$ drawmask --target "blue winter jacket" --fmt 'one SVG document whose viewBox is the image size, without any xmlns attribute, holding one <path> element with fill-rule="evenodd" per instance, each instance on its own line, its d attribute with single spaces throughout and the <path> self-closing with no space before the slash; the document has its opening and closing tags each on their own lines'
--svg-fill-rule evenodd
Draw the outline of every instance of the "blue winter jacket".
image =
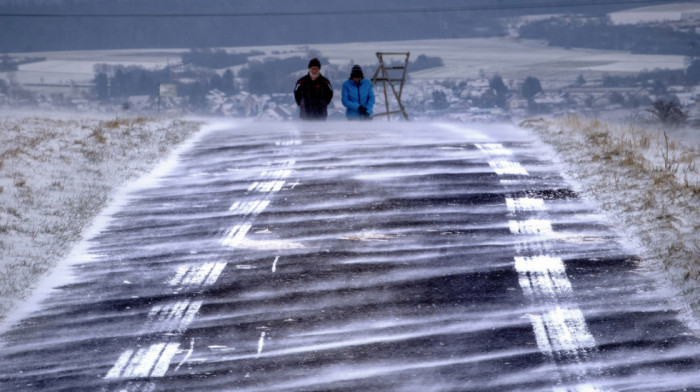
<svg viewBox="0 0 700 392">
<path fill-rule="evenodd" d="M 345 81 L 342 86 L 342 103 L 346 108 L 346 118 L 351 119 L 360 119 L 362 118 L 358 110 L 360 105 L 364 106 L 366 108 L 370 118 L 373 116 L 373 108 L 375 101 L 375 97 L 371 81 L 363 78 L 358 85 L 351 79 Z"/>
</svg>

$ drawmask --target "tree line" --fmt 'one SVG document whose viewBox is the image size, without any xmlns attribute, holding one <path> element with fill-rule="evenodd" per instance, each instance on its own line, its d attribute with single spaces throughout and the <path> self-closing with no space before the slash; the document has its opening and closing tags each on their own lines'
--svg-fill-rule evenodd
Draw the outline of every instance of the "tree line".
<svg viewBox="0 0 700 392">
<path fill-rule="evenodd" d="M 234 80 L 234 75 L 231 70 L 227 70 L 221 75 L 213 71 L 187 71 L 179 73 L 177 81 L 173 78 L 169 69 L 148 70 L 139 66 L 115 66 L 102 64 L 96 66 L 95 83 L 95 94 L 98 100 L 102 101 L 140 95 L 159 96 L 159 88 L 161 84 L 176 84 L 178 96 L 187 97 L 193 106 L 201 106 L 205 104 L 207 92 L 217 89 L 227 94 L 235 94 L 238 90 Z M 189 81 L 182 83 L 183 79 Z"/>
<path fill-rule="evenodd" d="M 636 25 L 613 25 L 607 17 L 592 18 L 559 17 L 533 22 L 522 26 L 519 30 L 519 36 L 523 38 L 548 40 L 550 46 L 558 46 L 568 48 L 574 47 L 626 51 L 641 54 L 654 54 L 696 56 L 700 56 L 700 35 L 694 31 L 678 31 L 668 27 Z"/>
<path fill-rule="evenodd" d="M 261 52 L 232 53 L 220 48 L 206 48 L 204 49 L 193 49 L 182 55 L 182 65 L 162 69 L 150 70 L 137 66 L 117 66 L 102 64 L 95 66 L 95 94 L 99 100 L 139 95 L 158 96 L 160 84 L 171 83 L 176 85 L 179 96 L 188 97 L 193 104 L 204 104 L 206 95 L 211 90 L 216 89 L 228 95 L 234 94 L 242 89 L 257 95 L 284 93 L 290 93 L 299 75 L 306 71 L 309 58 L 318 57 L 323 64 L 322 73 L 334 83 L 347 79 L 350 70 L 331 62 L 317 51 L 310 51 L 303 56 L 281 58 L 271 57 L 259 60 L 250 60 L 248 57 L 265 54 Z M 408 71 L 416 71 L 444 65 L 441 58 L 419 55 L 408 67 Z M 241 64 L 247 64 L 238 71 L 238 77 L 243 81 L 241 86 L 236 84 L 234 72 L 228 68 L 221 75 L 215 70 Z M 366 78 L 370 78 L 374 69 L 371 65 L 364 66 Z"/>
</svg>

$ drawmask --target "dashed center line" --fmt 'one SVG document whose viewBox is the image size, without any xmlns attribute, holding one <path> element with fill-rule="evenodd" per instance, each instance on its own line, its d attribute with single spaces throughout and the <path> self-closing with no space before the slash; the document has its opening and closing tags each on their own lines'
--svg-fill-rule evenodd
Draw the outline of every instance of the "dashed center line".
<svg viewBox="0 0 700 392">
<path fill-rule="evenodd" d="M 236 214 L 245 215 L 258 215 L 261 213 L 269 206 L 270 202 L 269 200 L 255 200 L 253 201 L 240 202 L 238 201 L 233 203 L 229 210 L 230 211 Z"/>
<path fill-rule="evenodd" d="M 492 169 L 499 175 L 527 175 L 529 174 L 522 165 L 518 162 L 502 160 L 496 160 L 488 162 Z"/>
<path fill-rule="evenodd" d="M 488 143 L 486 144 L 475 144 L 476 147 L 482 152 L 487 155 L 506 156 L 513 155 L 512 151 L 505 148 L 502 144 L 498 143 Z"/>
<path fill-rule="evenodd" d="M 179 343 L 170 343 L 166 342 L 152 344 L 147 348 L 128 349 L 123 352 L 104 378 L 110 379 L 157 378 L 165 375 L 174 356 L 180 352 Z M 142 333 L 162 332 L 166 340 L 182 335 L 193 321 L 203 304 L 202 300 L 185 299 L 169 304 L 157 304 L 150 309 Z M 272 179 L 267 181 L 257 181 L 250 185 L 248 192 L 269 193 L 266 198 L 234 202 L 229 209 L 231 213 L 251 218 L 262 213 L 270 205 L 269 194 L 281 191 L 292 172 L 291 168 L 296 160 L 290 159 L 281 162 L 278 169 L 262 171 L 261 177 Z M 178 267 L 174 276 L 166 282 L 168 286 L 173 287 L 175 293 L 185 289 L 206 287 L 214 284 L 228 263 L 222 262 L 211 262 L 199 265 L 187 265 Z M 253 226 L 249 220 L 232 227 L 221 242 L 224 245 L 234 247 L 241 243 Z M 194 350 L 194 337 L 187 354 L 177 366 L 176 371 L 188 360 Z M 276 146 L 288 146 L 302 144 L 299 140 L 277 141 Z M 257 356 L 261 354 L 264 344 L 265 332 L 262 332 L 258 344 Z M 149 383 L 145 386 L 150 390 L 156 389 L 154 383 Z M 279 256 L 275 260 L 272 268 L 274 273 Z M 237 267 L 251 267 L 239 265 Z"/>
<path fill-rule="evenodd" d="M 533 257 L 515 257 L 515 267 L 519 275 L 519 282 L 521 287 L 528 297 L 545 296 L 552 298 L 559 296 L 570 295 L 572 291 L 572 286 L 565 273 L 563 261 L 559 257 L 541 256 Z"/>
<path fill-rule="evenodd" d="M 121 354 L 116 363 L 105 377 L 106 379 L 125 378 L 143 378 L 150 377 L 155 378 L 164 376 L 174 355 L 179 351 L 179 343 L 157 343 L 149 347 L 136 350 L 127 350 Z"/>
<path fill-rule="evenodd" d="M 512 212 L 527 211 L 545 211 L 545 204 L 543 199 L 525 197 L 527 198 L 506 198 L 506 203 L 508 210 Z"/>
<path fill-rule="evenodd" d="M 168 283 L 169 286 L 176 287 L 175 291 L 179 291 L 185 287 L 191 287 L 210 286 L 216 281 L 227 264 L 224 262 L 212 262 L 201 265 L 190 265 L 182 266 L 178 268 L 175 276 Z"/>
<path fill-rule="evenodd" d="M 238 225 L 234 226 L 225 238 L 222 240 L 222 244 L 228 246 L 235 247 L 239 245 L 243 241 L 245 236 L 251 228 L 253 226 L 249 223 L 244 223 L 246 224 Z"/>
<path fill-rule="evenodd" d="M 248 192 L 259 192 L 264 193 L 277 192 L 281 190 L 285 183 L 285 180 L 277 181 L 273 181 L 255 182 L 248 188 Z"/>
<path fill-rule="evenodd" d="M 539 350 L 553 358 L 554 353 L 567 352 L 573 353 L 573 358 L 578 358 L 578 353 L 583 353 L 587 350 L 595 349 L 596 343 L 589 331 L 583 313 L 578 309 L 559 305 L 560 301 L 572 297 L 572 286 L 566 274 L 564 263 L 561 258 L 547 254 L 549 246 L 540 239 L 554 233 L 551 220 L 545 219 L 529 219 L 525 220 L 509 220 L 508 224 L 511 234 L 536 236 L 534 240 L 516 245 L 517 253 L 527 252 L 531 255 L 514 257 L 514 263 L 519 279 L 519 284 L 526 297 L 535 304 L 554 307 L 539 314 L 528 314 Z M 525 212 L 541 212 L 547 210 L 543 199 L 529 197 L 519 198 L 508 197 L 505 201 L 510 216 Z M 489 160 L 490 167 L 499 175 L 516 175 L 529 176 L 528 172 L 518 162 L 500 159 Z M 486 155 L 490 157 L 513 156 L 512 152 L 506 149 L 500 144 L 475 144 L 477 148 Z M 576 386 L 577 391 L 600 391 L 602 390 L 585 382 Z M 585 371 L 573 371 L 578 380 L 585 375 Z M 517 180 L 507 180 L 501 184 L 516 184 Z"/>
<path fill-rule="evenodd" d="M 521 221 L 509 220 L 509 227 L 512 234 L 546 235 L 553 234 L 553 230 L 552 225 L 550 220 L 540 219 L 528 219 L 530 220 Z"/>
</svg>

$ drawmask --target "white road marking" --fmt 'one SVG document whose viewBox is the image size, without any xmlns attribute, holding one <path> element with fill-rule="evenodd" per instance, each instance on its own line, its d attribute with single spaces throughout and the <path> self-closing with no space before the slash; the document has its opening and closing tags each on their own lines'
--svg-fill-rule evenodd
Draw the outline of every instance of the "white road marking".
<svg viewBox="0 0 700 392">
<path fill-rule="evenodd" d="M 541 256 L 533 257 L 515 257 L 515 268 L 519 275 L 519 283 L 526 295 L 531 298 L 535 298 L 538 296 L 543 296 L 551 298 L 557 296 L 571 295 L 572 290 L 572 286 L 566 275 L 563 262 L 559 257 Z"/>
<path fill-rule="evenodd" d="M 552 350 L 546 331 L 542 316 L 538 315 L 528 315 L 534 331 L 537 345 L 541 352 L 551 354 Z"/>
<path fill-rule="evenodd" d="M 171 359 L 179 350 L 179 343 L 158 343 L 152 345 L 147 348 L 142 348 L 135 351 L 130 349 L 121 354 L 121 355 L 115 364 L 105 377 L 106 379 L 127 378 L 137 378 L 160 377 L 164 376 L 170 364 Z"/>
<path fill-rule="evenodd" d="M 151 308 L 147 317 L 148 320 L 152 320 L 157 316 L 155 315 L 159 314 L 163 307 L 163 305 L 155 305 L 155 306 Z"/>
<path fill-rule="evenodd" d="M 192 266 L 181 266 L 177 269 L 175 277 L 172 278 L 168 283 L 168 285 L 172 286 L 176 286 L 181 282 L 183 278 L 188 272 Z"/>
<path fill-rule="evenodd" d="M 162 352 L 166 345 L 165 343 L 157 343 L 149 347 L 137 363 L 129 377 L 148 377 L 151 371 L 159 359 Z"/>
<path fill-rule="evenodd" d="M 273 187 L 272 192 L 277 192 L 281 190 L 285 183 L 285 181 L 276 181 Z"/>
<path fill-rule="evenodd" d="M 130 349 L 123 352 L 118 359 L 111 369 L 105 377 L 107 379 L 114 379 L 120 377 L 121 373 L 128 363 L 130 358 L 133 354 L 133 350 Z"/>
<path fill-rule="evenodd" d="M 274 181 L 256 182 L 247 190 L 264 193 L 277 192 L 282 189 L 285 183 L 285 180 L 279 180 L 278 181 Z"/>
<path fill-rule="evenodd" d="M 238 225 L 234 226 L 227 236 L 222 241 L 222 245 L 225 245 L 229 246 L 234 247 L 241 243 L 248 232 L 253 225 L 247 223 L 246 224 Z"/>
<path fill-rule="evenodd" d="M 190 343 L 190 347 L 186 355 L 176 367 L 173 372 L 177 372 L 184 363 L 186 363 L 189 358 L 193 352 L 195 340 L 195 338 L 192 338 Z"/>
<path fill-rule="evenodd" d="M 276 272 L 276 268 L 278 260 L 279 260 L 280 256 L 276 256 L 272 265 L 272 271 L 273 273 Z"/>
<path fill-rule="evenodd" d="M 553 349 L 557 351 L 575 351 L 584 348 L 591 348 L 596 346 L 594 338 L 589 332 L 581 310 L 556 307 L 556 308 L 544 314 L 543 319 L 547 328 L 548 337 Z"/>
<path fill-rule="evenodd" d="M 489 155 L 504 156 L 509 156 L 514 154 L 511 151 L 505 148 L 502 144 L 498 143 L 490 143 L 486 144 L 474 144 L 478 149 L 485 154 Z"/>
<path fill-rule="evenodd" d="M 136 368 L 140 365 L 142 360 L 147 352 L 147 349 L 138 349 L 130 359 L 120 377 L 124 378 L 128 378 L 133 377 Z"/>
<path fill-rule="evenodd" d="M 202 301 L 181 300 L 173 304 L 163 305 L 157 305 L 153 307 L 149 313 L 147 322 L 141 332 L 153 332 L 157 331 L 166 332 L 173 332 L 176 330 L 182 333 L 186 330 L 187 326 L 193 321 L 194 317 L 202 305 Z"/>
<path fill-rule="evenodd" d="M 197 286 L 201 285 L 214 267 L 216 263 L 207 263 L 198 267 L 191 268 L 188 274 L 182 279 L 181 284 L 184 286 Z"/>
<path fill-rule="evenodd" d="M 524 293 L 534 304 L 551 304 L 554 308 L 539 314 L 527 314 L 533 329 L 538 347 L 541 352 L 551 355 L 555 352 L 567 352 L 576 356 L 580 364 L 580 355 L 596 348 L 595 340 L 589 331 L 582 310 L 566 308 L 558 305 L 560 297 L 569 297 L 572 292 L 572 286 L 566 274 L 564 263 L 560 258 L 547 255 L 551 250 L 549 244 L 541 240 L 527 241 L 516 245 L 515 249 L 518 254 L 528 255 L 528 257 L 514 257 L 515 268 L 519 276 L 519 283 Z M 512 234 L 524 234 L 545 236 L 553 234 L 552 221 L 541 219 L 509 220 L 509 227 Z M 524 197 L 526 198 L 506 198 L 506 204 L 510 214 L 533 211 L 544 211 L 546 207 L 543 199 Z M 488 163 L 498 175 L 511 174 L 530 175 L 519 163 L 506 160 L 493 160 Z M 513 154 L 501 145 L 494 144 L 474 144 L 486 156 L 509 156 Z M 584 383 L 576 386 L 576 392 L 599 392 L 603 390 L 593 385 Z M 553 392 L 560 392 L 571 389 L 558 387 L 554 387 Z M 513 184 L 514 180 L 501 180 L 502 184 Z M 577 374 L 578 378 L 585 376 L 586 372 Z"/>
<path fill-rule="evenodd" d="M 576 388 L 576 392 L 598 392 L 602 391 L 602 390 L 592 385 L 588 384 L 584 384 L 582 385 L 577 385 Z"/>
<path fill-rule="evenodd" d="M 284 167 L 290 167 L 295 165 L 296 161 L 293 159 L 287 159 L 289 160 L 279 161 L 275 162 L 280 164 L 279 165 L 279 166 Z"/>
<path fill-rule="evenodd" d="M 265 334 L 265 333 L 263 330 L 259 339 L 258 343 L 257 356 L 259 357 L 263 349 Z"/>
<path fill-rule="evenodd" d="M 175 354 L 179 351 L 179 344 L 175 343 L 172 343 L 167 345 L 161 354 L 159 359 L 154 368 L 151 372 L 150 377 L 156 377 L 154 378 L 162 377 L 165 375 L 170 365 L 170 363 Z"/>
<path fill-rule="evenodd" d="M 253 215 L 258 215 L 261 213 L 269 206 L 270 202 L 269 200 L 263 200 L 258 204 L 252 212 Z"/>
<path fill-rule="evenodd" d="M 178 301 L 172 309 L 170 314 L 166 315 L 166 319 L 173 320 L 179 320 L 183 318 L 185 311 L 191 304 L 189 300 L 184 300 L 186 301 Z"/>
<path fill-rule="evenodd" d="M 504 160 L 497 160 L 495 161 L 490 161 L 488 162 L 492 169 L 499 175 L 530 175 L 522 166 L 519 162 L 508 161 Z"/>
<path fill-rule="evenodd" d="M 507 207 L 510 212 L 531 211 L 542 211 L 546 209 L 545 204 L 543 199 L 526 197 L 524 198 L 506 198 L 506 203 Z"/>
<path fill-rule="evenodd" d="M 277 146 L 285 146 L 300 145 L 302 141 L 298 140 L 286 140 L 284 141 L 276 141 L 275 144 Z"/>
<path fill-rule="evenodd" d="M 509 227 L 512 234 L 519 234 L 542 235 L 549 235 L 553 234 L 553 229 L 550 221 L 541 219 L 531 219 L 523 221 L 519 221 L 509 220 Z"/>
<path fill-rule="evenodd" d="M 145 348 L 124 350 L 105 377 L 106 379 L 162 377 L 166 374 L 172 359 L 179 352 L 179 343 L 157 343 Z M 167 331 L 170 335 L 184 333 L 196 316 L 204 301 L 183 300 L 172 304 L 157 304 L 149 311 L 144 330 L 151 332 L 156 330 Z M 178 267 L 174 277 L 166 282 L 169 286 L 176 287 L 176 291 L 188 287 L 195 288 L 214 284 L 227 264 L 222 262 L 197 265 L 187 265 Z M 247 192 L 278 193 L 292 172 L 291 167 L 295 164 L 295 160 L 281 161 L 281 169 L 264 171 L 261 176 L 274 181 L 256 181 L 248 187 Z M 228 210 L 237 214 L 254 216 L 263 212 L 271 204 L 269 199 L 243 201 L 235 201 Z M 222 245 L 235 246 L 241 243 L 252 227 L 251 223 L 244 223 L 233 227 L 222 241 Z M 190 358 L 194 347 L 194 338 L 186 355 L 176 367 L 176 372 Z M 265 332 L 262 332 L 258 344 L 258 356 L 263 352 Z M 299 140 L 277 142 L 278 145 L 295 145 L 302 144 Z M 279 256 L 273 262 L 274 273 Z M 151 389 L 155 389 L 155 384 L 150 383 Z"/>
<path fill-rule="evenodd" d="M 233 203 L 229 210 L 235 214 L 244 215 L 258 215 L 261 213 L 269 206 L 270 202 L 269 200 L 256 200 L 252 201 L 242 202 L 238 202 Z"/>
<path fill-rule="evenodd" d="M 204 286 L 210 286 L 214 284 L 227 264 L 224 262 L 217 262 L 211 270 L 206 280 L 203 285 Z"/>
<path fill-rule="evenodd" d="M 187 311 L 182 318 L 178 330 L 181 334 L 184 333 L 191 323 L 193 322 L 194 318 L 203 304 L 203 301 L 199 300 L 191 303 L 187 309 Z"/>
<path fill-rule="evenodd" d="M 271 178 L 269 177 L 278 179 L 282 178 L 286 178 L 290 176 L 292 172 L 292 170 L 288 169 L 280 169 L 278 170 L 267 170 L 262 172 L 261 175 L 262 177 Z"/>
<path fill-rule="evenodd" d="M 529 241 L 527 242 L 519 242 L 515 244 L 515 249 L 517 254 L 539 255 L 543 255 L 552 252 L 552 248 L 550 243 L 543 241 Z"/>
<path fill-rule="evenodd" d="M 180 289 L 189 286 L 194 288 L 202 286 L 209 286 L 213 284 L 227 264 L 223 262 L 213 262 L 200 265 L 190 265 L 180 266 L 177 271 L 175 276 L 167 284 L 173 287 L 179 286 Z"/>
</svg>

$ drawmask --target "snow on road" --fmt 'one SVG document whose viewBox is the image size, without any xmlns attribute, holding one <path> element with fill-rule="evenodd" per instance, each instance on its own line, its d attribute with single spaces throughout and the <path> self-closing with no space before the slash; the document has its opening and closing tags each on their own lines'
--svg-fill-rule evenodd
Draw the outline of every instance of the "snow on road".
<svg viewBox="0 0 700 392">
<path fill-rule="evenodd" d="M 162 119 L 67 118 L 40 118 L 24 115 L 5 115 L 0 118 L 1 157 L 0 168 L 0 249 L 2 256 L 0 267 L 0 318 L 4 317 L 14 304 L 31 293 L 41 277 L 45 277 L 59 265 L 76 245 L 101 210 L 110 202 L 114 205 L 114 194 L 124 183 L 149 170 L 173 148 L 194 135 L 200 125 L 194 122 Z M 645 266 L 653 272 L 664 271 L 662 280 L 682 281 L 681 289 L 688 295 L 687 299 L 697 307 L 698 254 L 690 252 L 684 260 L 685 267 L 676 265 L 661 267 L 656 266 L 660 252 L 656 248 L 649 252 L 644 246 L 662 246 L 656 241 L 643 241 L 639 232 L 628 233 L 648 256 Z M 509 162 L 506 150 L 492 144 L 484 144 L 479 147 L 483 153 L 492 158 L 489 163 L 498 174 L 516 173 L 524 174 L 525 169 L 516 162 Z M 592 162 L 584 157 L 592 150 L 559 148 L 565 158 L 577 152 L 576 160 L 569 159 L 571 175 L 576 177 L 576 170 L 583 170 L 577 180 L 585 184 L 598 181 L 600 175 L 586 179 L 593 165 L 604 166 L 605 162 Z M 612 207 L 604 203 L 612 223 L 639 220 L 639 211 L 629 211 L 626 205 L 635 201 L 619 194 Z M 667 212 L 683 214 L 674 218 L 689 223 L 691 237 L 696 234 L 698 223 L 697 194 L 686 209 L 672 209 Z M 270 180 L 250 185 L 253 192 L 273 192 L 285 182 L 285 168 L 270 173 Z M 244 214 L 257 214 L 270 202 L 263 197 L 243 201 L 230 207 L 232 211 Z M 543 222 L 513 221 L 511 229 L 515 232 L 542 232 L 548 229 Z M 516 199 L 507 203 L 512 210 L 544 208 L 538 200 Z M 244 226 L 231 228 L 224 242 L 238 245 L 246 230 Z M 647 216 L 644 235 L 654 239 L 655 220 Z M 561 132 L 540 133 L 552 144 L 561 143 Z M 566 281 L 551 282 L 554 287 L 564 288 Z M 602 203 L 609 189 L 603 189 L 598 194 Z M 551 276 L 556 276 L 557 262 L 553 259 L 552 266 Z M 525 266 L 528 259 L 521 259 L 517 265 Z M 344 123 L 333 123 L 334 127 L 342 128 Z M 538 274 L 523 267 L 526 274 Z M 608 165 L 607 171 L 621 170 Z M 584 185 L 590 196 L 592 187 Z M 667 238 L 668 233 L 661 233 L 660 238 Z M 688 311 L 686 322 L 692 321 Z M 14 320 L 20 312 L 13 312 Z"/>
</svg>

